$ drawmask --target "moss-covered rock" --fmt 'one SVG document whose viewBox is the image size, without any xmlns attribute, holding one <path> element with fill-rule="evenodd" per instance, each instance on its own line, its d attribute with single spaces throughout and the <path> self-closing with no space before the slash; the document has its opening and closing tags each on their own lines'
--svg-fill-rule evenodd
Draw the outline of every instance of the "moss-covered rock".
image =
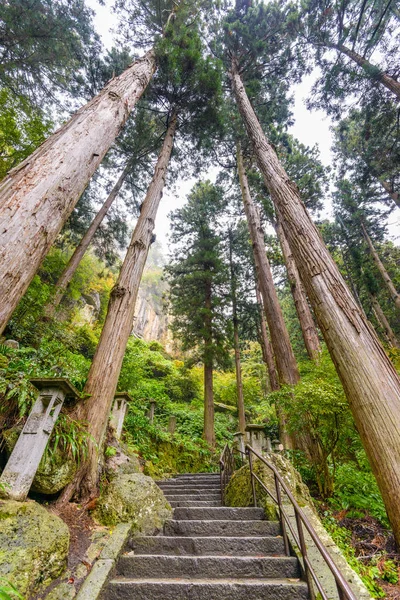
<svg viewBox="0 0 400 600">
<path fill-rule="evenodd" d="M 300 506 L 309 506 L 314 508 L 313 502 L 307 487 L 303 482 L 300 475 L 293 466 L 290 461 L 280 454 L 274 453 L 269 453 L 266 459 L 275 466 L 298 502 Z M 245 507 L 253 505 L 253 499 L 249 465 L 245 465 L 239 470 L 234 473 L 226 489 L 226 502 L 228 506 Z M 255 481 L 258 505 L 264 508 L 268 519 L 273 520 L 277 518 L 276 504 L 273 501 L 263 489 L 259 482 Z M 275 484 L 273 472 L 259 460 L 253 460 L 253 470 L 264 483 L 267 488 L 275 495 Z M 283 494 L 283 502 L 286 498 Z"/>
<path fill-rule="evenodd" d="M 120 474 L 124 474 L 141 473 L 141 467 L 138 456 L 125 445 L 115 440 L 113 440 L 106 450 L 106 454 L 105 469 L 108 479 L 118 476 Z"/>
<path fill-rule="evenodd" d="M 56 494 L 72 481 L 77 469 L 77 465 L 74 459 L 66 455 L 57 449 L 51 456 L 45 453 L 40 463 L 31 487 L 32 491 L 48 495 Z M 11 454 L 21 432 L 21 428 L 13 428 L 2 432 L 6 450 L 8 455 Z"/>
<path fill-rule="evenodd" d="M 105 525 L 114 525 L 124 522 L 132 522 L 132 531 L 137 533 L 150 534 L 161 529 L 165 521 L 172 516 L 172 510 L 163 493 L 151 478 L 139 473 L 131 474 L 118 474 L 106 487 L 100 496 L 95 513 L 95 518 Z"/>
<path fill-rule="evenodd" d="M 35 592 L 43 585 L 60 575 L 66 567 L 69 545 L 69 531 L 67 525 L 58 517 L 35 502 L 0 501 L 0 575 L 11 582 L 24 597 L 28 597 Z"/>
</svg>

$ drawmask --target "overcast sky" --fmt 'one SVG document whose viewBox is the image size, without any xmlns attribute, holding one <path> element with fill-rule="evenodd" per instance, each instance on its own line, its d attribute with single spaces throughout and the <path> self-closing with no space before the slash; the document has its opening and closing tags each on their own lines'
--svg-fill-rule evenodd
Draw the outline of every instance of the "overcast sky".
<svg viewBox="0 0 400 600">
<path fill-rule="evenodd" d="M 323 111 L 308 111 L 305 105 L 305 100 L 309 95 L 315 76 L 311 74 L 305 77 L 301 83 L 293 87 L 294 97 L 293 111 L 295 123 L 289 130 L 299 141 L 308 146 L 318 144 L 322 162 L 326 165 L 330 165 L 332 161 L 331 147 L 332 143 L 332 135 L 330 129 L 332 122 Z M 165 250 L 167 250 L 167 238 L 169 231 L 168 213 L 184 204 L 187 195 L 194 184 L 195 179 L 180 181 L 176 186 L 177 192 L 173 194 L 169 193 L 167 188 L 162 200 L 157 217 L 155 230 L 158 240 L 162 243 Z M 94 19 L 97 32 L 101 35 L 104 46 L 109 49 L 113 43 L 113 36 L 110 30 L 115 26 L 116 21 L 115 16 L 111 10 L 112 0 L 105 0 L 105 6 L 100 6 L 96 0 L 87 0 L 88 5 L 92 7 L 96 14 Z M 400 243 L 400 211 L 398 208 L 389 218 L 389 237 L 398 244 Z M 324 216 L 330 216 L 330 205 L 325 207 Z M 212 180 L 212 171 L 209 176 Z"/>
</svg>

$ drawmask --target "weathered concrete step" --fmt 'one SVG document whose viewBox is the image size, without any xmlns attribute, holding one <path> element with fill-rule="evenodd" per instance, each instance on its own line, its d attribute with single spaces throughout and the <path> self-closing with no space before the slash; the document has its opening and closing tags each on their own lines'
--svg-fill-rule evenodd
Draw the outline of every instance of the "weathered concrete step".
<svg viewBox="0 0 400 600">
<path fill-rule="evenodd" d="M 192 507 L 196 508 L 211 507 L 218 507 L 222 506 L 221 497 L 216 500 L 188 500 L 182 499 L 174 501 L 167 497 L 167 499 L 170 504 L 172 508 L 185 507 L 192 508 Z"/>
<path fill-rule="evenodd" d="M 307 600 L 308 596 L 306 584 L 300 581 L 282 580 L 247 579 L 243 580 L 237 578 L 228 580 L 187 580 L 183 579 L 165 580 L 152 580 L 144 579 L 132 580 L 121 578 L 116 578 L 110 582 L 104 600 L 248 600 L 296 600 Z"/>
<path fill-rule="evenodd" d="M 235 520 L 235 521 L 264 519 L 265 517 L 263 509 L 259 508 L 233 508 L 229 507 L 187 508 L 181 507 L 183 508 L 176 508 L 174 512 L 174 520 Z"/>
<path fill-rule="evenodd" d="M 209 484 L 220 483 L 220 478 L 205 476 L 200 477 L 184 477 L 174 478 L 166 480 L 157 481 L 157 484 L 164 483 L 178 483 L 183 485 L 187 483 L 191 483 L 198 484 L 202 483 Z"/>
<path fill-rule="evenodd" d="M 129 548 L 137 554 L 190 555 L 222 555 L 226 556 L 239 555 L 245 556 L 266 555 L 284 555 L 284 545 L 282 537 L 210 537 L 145 536 L 132 538 L 129 543 Z"/>
<path fill-rule="evenodd" d="M 176 578 L 174 577 L 197 579 L 213 578 L 214 579 L 235 577 L 240 578 L 296 578 L 300 576 L 299 564 L 297 558 L 291 557 L 221 556 L 183 556 L 161 555 L 137 555 L 132 552 L 120 556 L 117 567 L 117 574 L 126 578 L 150 578 L 155 576 L 162 578 Z"/>
<path fill-rule="evenodd" d="M 181 495 L 191 494 L 197 496 L 201 496 L 211 494 L 221 494 L 220 487 L 215 486 L 205 488 L 189 487 L 182 487 L 168 486 L 162 487 L 160 486 L 164 494 L 168 494 Z"/>
<path fill-rule="evenodd" d="M 164 493 L 165 497 L 171 500 L 176 500 L 174 501 L 183 500 L 200 500 L 198 501 L 217 500 L 215 501 L 221 500 L 221 494 L 216 493 L 214 494 L 204 494 L 200 495 L 188 493 L 186 494 L 179 494 L 177 495 L 171 492 L 167 492 L 169 493 Z"/>
<path fill-rule="evenodd" d="M 280 526 L 278 522 L 262 520 L 232 521 L 230 520 L 171 520 L 166 522 L 164 526 L 164 535 L 169 536 L 207 537 L 214 536 L 244 537 L 253 536 L 273 536 L 280 535 Z"/>
</svg>

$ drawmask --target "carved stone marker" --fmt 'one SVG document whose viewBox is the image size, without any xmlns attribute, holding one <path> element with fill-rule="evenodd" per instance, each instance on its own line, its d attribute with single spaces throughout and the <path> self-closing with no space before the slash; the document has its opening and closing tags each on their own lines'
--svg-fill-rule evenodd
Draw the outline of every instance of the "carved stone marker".
<svg viewBox="0 0 400 600">
<path fill-rule="evenodd" d="M 150 400 L 150 405 L 147 415 L 151 424 L 153 423 L 154 419 L 154 415 L 155 411 L 156 401 L 154 400 Z"/>
<path fill-rule="evenodd" d="M 114 430 L 116 439 L 119 439 L 121 435 L 128 404 L 128 401 L 132 401 L 132 397 L 126 392 L 117 392 L 114 397 L 114 401 L 111 414 L 110 421 L 110 425 Z"/>
<path fill-rule="evenodd" d="M 65 399 L 75 400 L 80 397 L 79 392 L 66 379 L 60 378 L 50 379 L 32 379 L 31 383 L 39 390 L 40 394 L 34 405 L 0 478 L 0 492 L 2 496 L 13 500 L 24 501 L 28 493 L 49 439 Z"/>
<path fill-rule="evenodd" d="M 246 426 L 246 431 L 248 434 L 248 442 L 251 447 L 259 453 L 261 453 L 266 445 L 265 425 L 259 424 L 250 424 Z"/>
<path fill-rule="evenodd" d="M 177 420 L 176 416 L 171 415 L 169 418 L 168 425 L 168 432 L 172 434 L 175 433 L 176 428 Z"/>
<path fill-rule="evenodd" d="M 241 432 L 239 431 L 234 434 L 234 443 L 237 449 L 241 454 L 242 460 L 245 452 L 245 435 Z"/>
</svg>

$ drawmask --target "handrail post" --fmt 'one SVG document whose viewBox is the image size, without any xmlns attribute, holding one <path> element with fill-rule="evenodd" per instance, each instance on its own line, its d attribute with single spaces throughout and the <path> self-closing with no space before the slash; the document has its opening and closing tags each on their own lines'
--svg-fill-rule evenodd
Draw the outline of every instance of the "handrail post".
<svg viewBox="0 0 400 600">
<path fill-rule="evenodd" d="M 250 474 L 252 490 L 254 507 L 257 507 L 256 491 L 255 487 L 255 483 L 253 473 L 253 466 L 252 461 L 251 450 L 247 450 L 249 462 Z"/>
<path fill-rule="evenodd" d="M 301 552 L 303 558 L 305 575 L 308 588 L 309 592 L 310 600 L 315 600 L 315 596 L 312 578 L 307 562 L 307 551 L 301 519 L 295 507 L 295 515 L 298 532 Z"/>
<path fill-rule="evenodd" d="M 275 483 L 276 493 L 278 504 L 280 524 L 284 543 L 285 554 L 288 556 L 290 555 L 290 551 L 288 537 L 287 533 L 285 520 L 283 516 L 282 509 L 282 500 L 280 487 L 279 482 L 277 478 L 275 472 L 274 477 Z"/>
</svg>

